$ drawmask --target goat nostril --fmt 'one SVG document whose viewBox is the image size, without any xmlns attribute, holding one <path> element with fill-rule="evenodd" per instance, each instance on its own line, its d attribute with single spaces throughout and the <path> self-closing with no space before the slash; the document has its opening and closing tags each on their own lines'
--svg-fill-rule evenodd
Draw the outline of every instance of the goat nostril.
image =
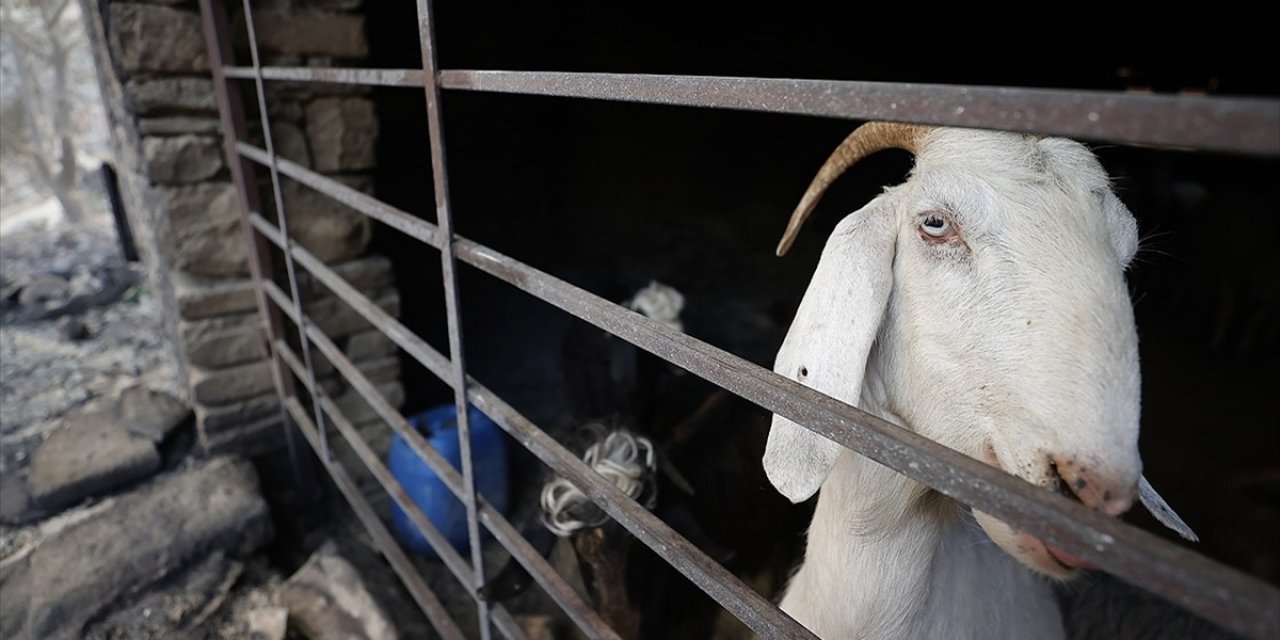
<svg viewBox="0 0 1280 640">
<path fill-rule="evenodd" d="M 1118 515 L 1128 510 L 1132 503 L 1135 491 L 1124 489 L 1119 482 L 1114 482 L 1071 459 L 1052 457 L 1050 461 L 1050 469 L 1053 475 L 1057 489 L 1066 496 L 1074 499 L 1088 507 L 1112 515 Z"/>
</svg>

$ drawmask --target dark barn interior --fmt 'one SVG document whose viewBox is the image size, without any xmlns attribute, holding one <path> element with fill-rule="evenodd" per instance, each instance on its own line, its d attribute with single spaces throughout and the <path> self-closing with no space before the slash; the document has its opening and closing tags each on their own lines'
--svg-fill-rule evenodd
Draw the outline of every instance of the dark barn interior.
<svg viewBox="0 0 1280 640">
<path fill-rule="evenodd" d="M 457 232 L 617 303 L 655 279 L 685 295 L 684 331 L 768 368 L 832 226 L 887 185 L 902 181 L 911 161 L 903 152 L 880 154 L 859 165 L 829 193 L 791 255 L 777 259 L 772 253 L 788 214 L 817 166 L 856 123 L 819 118 L 635 104 L 445 91 L 443 104 L 452 206 Z M 1129 275 L 1142 341 L 1144 388 L 1143 452 L 1148 478 L 1203 538 L 1194 549 L 1278 585 L 1280 579 L 1280 430 L 1271 394 L 1280 379 L 1280 274 L 1276 160 L 1100 144 L 1093 145 L 1139 223 L 1144 245 Z M 807 78 L 1276 96 L 1280 88 L 1265 38 L 1237 32 L 1227 49 L 1173 32 L 1142 47 L 1120 45 L 1124 29 L 1085 37 L 1093 48 L 1085 58 L 1040 56 L 1046 33 L 955 38 L 950 26 L 913 26 L 906 42 L 902 28 L 879 30 L 857 15 L 619 10 L 512 3 L 445 3 L 436 6 L 440 68 L 588 71 Z M 601 400 L 594 392 L 618 382 L 591 362 L 604 339 L 585 323 L 464 265 L 459 274 L 467 370 L 538 424 L 576 448 L 581 425 L 608 418 L 652 435 L 696 492 L 691 496 L 662 479 L 658 512 L 689 538 L 768 595 L 775 593 L 804 542 L 805 506 L 791 507 L 768 486 L 758 466 L 769 415 L 699 379 L 648 362 L 636 396 Z M 432 221 L 434 208 L 423 94 L 414 89 L 375 89 L 381 133 L 375 196 Z M 712 637 L 717 606 L 637 544 L 633 546 L 632 604 L 641 612 L 637 637 Z M 405 236 L 380 226 L 373 247 L 394 261 L 405 324 L 448 353 L 439 255 Z M 372 67 L 417 67 L 421 64 L 414 4 L 367 2 Z M 537 491 L 548 472 L 536 460 L 513 446 L 513 511 L 534 533 Z M 452 399 L 451 391 L 405 355 L 406 416 Z M 1136 510 L 1127 519 L 1171 540 L 1175 537 Z"/>
</svg>

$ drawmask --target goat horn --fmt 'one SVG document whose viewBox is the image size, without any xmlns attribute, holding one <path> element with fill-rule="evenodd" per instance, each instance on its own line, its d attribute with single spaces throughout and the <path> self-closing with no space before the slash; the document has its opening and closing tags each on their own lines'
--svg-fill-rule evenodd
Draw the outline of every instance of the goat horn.
<svg viewBox="0 0 1280 640">
<path fill-rule="evenodd" d="M 819 170 L 792 215 L 776 251 L 777 256 L 783 256 L 789 250 L 802 226 L 828 187 L 851 166 L 865 157 L 879 151 L 891 148 L 898 148 L 917 154 L 922 135 L 932 128 L 927 126 L 885 122 L 869 122 L 854 130 L 835 150 Z"/>
</svg>

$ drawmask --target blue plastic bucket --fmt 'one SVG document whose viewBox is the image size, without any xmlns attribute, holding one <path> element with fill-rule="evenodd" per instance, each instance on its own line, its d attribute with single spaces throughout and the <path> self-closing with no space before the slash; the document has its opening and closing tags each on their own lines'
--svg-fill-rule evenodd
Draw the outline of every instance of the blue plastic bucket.
<svg viewBox="0 0 1280 640">
<path fill-rule="evenodd" d="M 388 453 L 388 465 L 392 474 L 406 490 L 411 498 L 456 549 L 466 549 L 469 544 L 465 506 L 418 456 L 397 432 Z M 508 504 L 507 448 L 504 434 L 496 424 L 476 408 L 468 407 L 476 490 L 493 507 L 505 515 Z M 411 425 L 426 437 L 428 443 L 457 469 L 461 471 L 461 456 L 454 404 L 437 407 L 408 419 Z M 434 558 L 436 554 L 399 505 L 394 503 L 393 530 L 402 543 L 414 552 Z"/>
</svg>

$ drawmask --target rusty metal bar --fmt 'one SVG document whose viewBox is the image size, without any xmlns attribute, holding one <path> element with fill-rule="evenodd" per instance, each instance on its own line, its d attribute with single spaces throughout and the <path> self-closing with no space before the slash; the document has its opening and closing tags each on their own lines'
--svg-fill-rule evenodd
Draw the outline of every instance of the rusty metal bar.
<svg viewBox="0 0 1280 640">
<path fill-rule="evenodd" d="M 1173 95 L 982 86 L 771 78 L 746 78 L 668 75 L 480 70 L 439 70 L 438 84 L 443 89 L 566 97 L 743 110 L 865 120 L 883 120 L 1003 130 L 1064 136 L 1088 140 L 1273 156 L 1280 155 L 1280 100 L 1265 98 Z M 409 87 L 424 87 L 424 74 L 418 69 L 385 69 L 277 67 L 263 69 L 263 79 Z M 244 67 L 226 67 L 226 77 L 252 79 L 252 70 Z"/>
<path fill-rule="evenodd" d="M 456 244 L 459 259 L 532 295 L 823 436 L 948 495 L 1063 548 L 1140 587 L 1157 594 L 1227 628 L 1252 636 L 1273 637 L 1280 633 L 1280 589 L 1102 514 L 841 402 L 646 317 L 619 306 L 477 243 L 461 239 Z"/>
<path fill-rule="evenodd" d="M 1251 635 L 1268 636 L 1280 628 L 1280 613 L 1270 606 L 1280 597 L 1280 592 L 1267 584 L 1103 515 L 888 423 L 602 299 L 476 243 L 459 238 L 456 244 L 459 259 L 721 386 L 949 495 L 1100 565 L 1112 573 L 1222 625 Z M 389 323 L 375 323 L 389 332 L 413 334 L 388 316 Z M 373 305 L 353 290 L 342 299 Z M 299 261 L 309 270 L 320 265 Z M 414 335 L 411 342 L 426 345 Z M 1217 586 L 1206 591 L 1205 583 Z"/>
<path fill-rule="evenodd" d="M 442 604 L 416 570 L 409 558 L 396 542 L 345 470 L 335 461 L 326 459 L 322 463 L 373 539 L 377 547 L 406 586 L 414 599 L 438 633 L 448 640 L 465 640 L 466 636 L 459 628 Z M 286 411 L 315 450 L 320 451 L 319 431 L 295 396 L 288 396 L 283 403 Z"/>
<path fill-rule="evenodd" d="M 434 247 L 439 247 L 438 233 L 436 225 L 418 218 L 409 213 L 386 204 L 359 191 L 287 159 L 277 156 L 277 168 L 280 173 L 306 186 L 424 243 Z M 265 166 L 271 164 L 267 151 L 240 140 L 235 146 L 238 153 Z"/>
<path fill-rule="evenodd" d="M 281 186 L 272 136 L 272 130 L 266 102 L 264 83 L 260 73 L 261 65 L 257 44 L 251 0 L 242 0 L 255 84 L 259 115 L 265 143 L 271 184 L 276 210 L 278 227 L 285 240 L 284 253 L 287 279 L 295 308 L 301 314 L 303 304 L 301 292 L 297 280 L 293 256 L 290 250 L 294 243 L 288 231 L 288 219 Z M 315 419 L 319 427 L 322 460 L 329 461 L 328 434 L 317 399 L 313 397 L 312 402 Z M 306 335 L 298 334 L 307 375 L 302 379 L 307 380 L 309 387 L 316 388 L 315 375 L 310 347 Z"/>
<path fill-rule="evenodd" d="M 270 279 L 271 263 L 268 244 L 253 231 L 249 216 L 260 209 L 256 173 L 252 164 L 237 154 L 235 145 L 238 139 L 247 134 L 244 117 L 242 97 L 238 86 L 227 81 L 222 72 L 225 63 L 234 60 L 226 20 L 227 14 L 224 0 L 199 0 L 207 53 L 212 72 L 214 93 L 218 108 L 227 164 L 237 191 L 241 211 L 240 224 L 248 246 L 247 258 L 265 341 L 268 347 L 279 336 L 283 336 L 283 327 L 279 313 L 267 300 L 262 284 Z M 282 406 L 281 414 L 286 446 L 296 484 L 301 487 L 314 484 L 309 462 L 298 445 Z M 294 395 L 293 382 L 278 355 L 273 353 L 272 377 L 278 395 L 282 398 Z"/>
<path fill-rule="evenodd" d="M 466 368 L 453 244 L 452 215 L 450 206 L 440 90 L 436 80 L 437 64 L 433 11 L 431 0 L 417 0 L 417 10 L 430 148 L 437 223 L 439 229 L 441 257 L 451 368 L 451 384 L 455 393 L 456 420 L 464 485 L 463 501 L 465 505 L 473 568 L 478 587 L 484 584 L 485 576 L 476 505 L 475 475 L 469 413 L 466 392 Z M 490 640 L 490 621 L 486 603 L 480 600 L 481 640 Z"/>
<path fill-rule="evenodd" d="M 384 310 L 358 291 L 330 268 L 303 248 L 295 245 L 295 259 L 314 277 L 326 286 L 341 300 L 389 337 L 400 347 L 437 377 L 448 383 L 449 377 L 448 360 L 441 354 Z M 251 225 L 278 247 L 283 246 L 283 236 L 264 218 L 255 212 L 249 219 Z"/>
<path fill-rule="evenodd" d="M 444 565 L 474 598 L 476 589 L 467 563 L 412 500 L 406 491 L 379 460 L 376 455 L 359 436 L 354 427 L 334 404 L 321 387 L 308 387 L 309 393 L 318 398 L 321 407 L 333 424 L 379 483 L 402 509 L 441 559 Z M 283 340 L 277 340 L 276 347 L 299 380 L 306 380 L 306 367 Z M 280 293 L 279 297 L 273 294 L 272 298 L 277 304 L 288 301 L 277 286 L 271 290 Z"/>
<path fill-rule="evenodd" d="M 261 76 L 263 80 L 332 83 L 351 85 L 414 87 L 423 87 L 423 72 L 418 69 L 329 68 L 315 67 L 261 67 Z M 254 68 L 239 66 L 226 66 L 223 71 L 227 78 L 244 79 L 255 79 L 257 75 Z"/>
<path fill-rule="evenodd" d="M 286 294 L 273 283 L 268 283 L 267 290 L 270 298 L 304 331 L 309 335 L 316 346 L 348 383 L 441 479 L 445 486 L 461 500 L 464 489 L 464 479 L 454 467 L 429 445 L 423 437 L 378 392 L 375 387 L 325 334 L 318 329 L 305 315 L 300 318 L 291 315 Z M 478 496 L 479 519 L 491 533 L 532 576 L 588 637 L 610 639 L 618 637 L 546 561 L 500 513 L 490 507 L 482 496 Z"/>
<path fill-rule="evenodd" d="M 1280 99 L 1156 95 L 1148 94 L 907 83 L 595 73 L 531 72 L 487 70 L 444 70 L 439 73 L 439 85 L 445 89 L 554 96 L 783 113 L 864 120 L 882 120 L 1046 134 L 1090 140 L 1274 156 L 1280 155 Z"/>
<path fill-rule="evenodd" d="M 806 630 L 624 493 L 474 380 L 469 378 L 469 399 L 556 472 L 568 478 L 638 538 L 762 636 L 770 638 L 814 638 Z M 486 526 L 585 632 L 596 638 L 613 638 L 617 637 L 527 542 L 501 516 L 482 501 L 481 516 Z M 400 434 L 453 492 L 460 497 L 463 490 L 463 480 L 455 469 L 426 443 L 331 341 L 304 317 L 301 324 L 319 350 L 377 413 Z M 286 305 L 289 299 L 271 282 L 267 289 L 276 303 Z M 287 305 L 280 309 L 289 315 Z"/>
</svg>

